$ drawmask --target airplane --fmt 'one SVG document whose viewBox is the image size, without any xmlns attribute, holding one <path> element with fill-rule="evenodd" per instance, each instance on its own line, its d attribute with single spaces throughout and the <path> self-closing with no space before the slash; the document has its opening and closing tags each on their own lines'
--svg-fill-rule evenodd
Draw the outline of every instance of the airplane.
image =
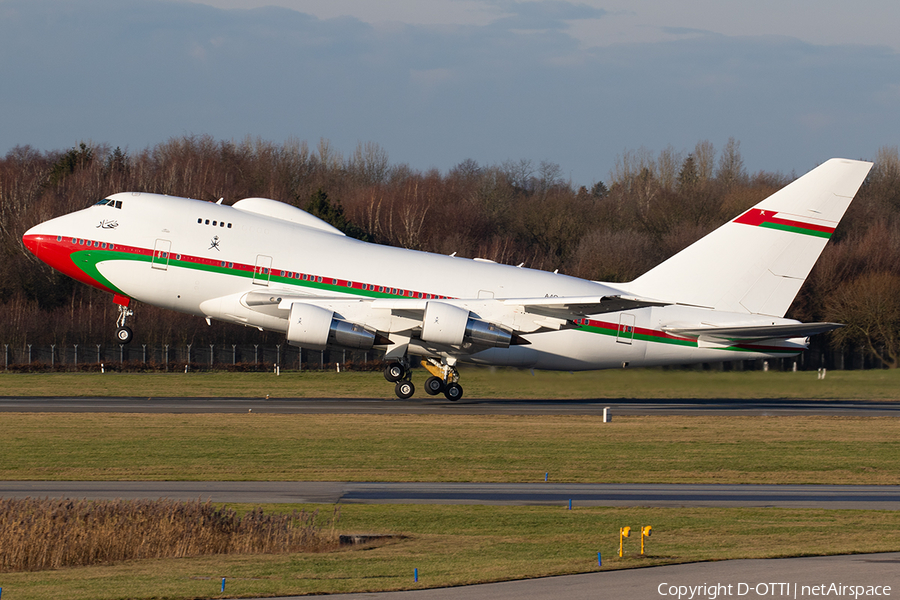
<svg viewBox="0 0 900 600">
<path fill-rule="evenodd" d="M 869 162 L 832 158 L 629 283 L 605 283 L 516 266 L 379 245 L 355 240 L 303 210 L 272 199 L 245 198 L 232 205 L 139 192 L 116 193 L 87 208 L 38 224 L 23 235 L 24 246 L 40 260 L 76 280 L 112 294 L 118 309 L 116 339 L 125 345 L 134 337 L 127 323 L 133 300 L 206 318 L 284 333 L 288 343 L 307 349 L 383 349 L 388 365 L 383 373 L 400 399 L 410 398 L 415 391 L 410 368 L 417 359 L 430 375 L 424 384 L 425 392 L 455 401 L 463 396 L 458 365 L 462 363 L 573 371 L 657 366 L 792 356 L 808 348 L 809 336 L 841 327 L 834 323 L 803 323 L 783 317 L 872 166 Z"/>
</svg>

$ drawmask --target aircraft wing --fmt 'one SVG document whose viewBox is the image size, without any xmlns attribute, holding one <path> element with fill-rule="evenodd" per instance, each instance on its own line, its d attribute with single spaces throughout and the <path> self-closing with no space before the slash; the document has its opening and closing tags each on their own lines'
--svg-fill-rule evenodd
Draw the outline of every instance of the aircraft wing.
<svg viewBox="0 0 900 600">
<path fill-rule="evenodd" d="M 552 297 L 500 299 L 445 299 L 441 300 L 418 298 L 380 298 L 374 299 L 362 297 L 357 299 L 342 297 L 331 298 L 322 296 L 302 295 L 293 293 L 281 294 L 276 291 L 249 292 L 245 297 L 249 305 L 278 305 L 283 309 L 289 309 L 292 302 L 316 303 L 351 303 L 364 302 L 373 308 L 416 314 L 424 312 L 428 302 L 435 302 L 476 304 L 499 302 L 506 306 L 522 308 L 527 313 L 569 320 L 589 315 L 637 309 L 647 307 L 668 305 L 673 303 L 633 296 L 619 295 L 574 297 Z"/>
<path fill-rule="evenodd" d="M 845 326 L 841 324 L 824 322 L 822 323 L 802 323 L 756 326 L 739 326 L 684 328 L 663 328 L 666 332 L 682 336 L 733 341 L 737 340 L 754 341 L 769 339 L 785 339 L 811 336 L 833 330 Z"/>
<path fill-rule="evenodd" d="M 244 302 L 253 309 L 269 307 L 282 311 L 290 311 L 293 304 L 298 303 L 315 305 L 333 310 L 352 320 L 376 327 L 381 330 L 395 332 L 420 326 L 429 303 L 450 304 L 470 310 L 486 321 L 500 325 L 515 333 L 533 333 L 544 330 L 556 330 L 571 326 L 571 321 L 589 315 L 666 305 L 671 303 L 640 297 L 621 295 L 570 297 L 543 297 L 500 299 L 486 298 L 456 299 L 394 298 L 366 298 L 329 297 L 280 293 L 276 290 L 250 292 L 244 296 Z"/>
</svg>

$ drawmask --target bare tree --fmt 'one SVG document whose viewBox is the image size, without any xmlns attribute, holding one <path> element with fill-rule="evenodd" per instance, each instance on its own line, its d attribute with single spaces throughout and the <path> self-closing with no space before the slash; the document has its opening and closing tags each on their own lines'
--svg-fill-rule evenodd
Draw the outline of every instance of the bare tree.
<svg viewBox="0 0 900 600">
<path fill-rule="evenodd" d="M 836 330 L 833 334 L 833 339 L 839 346 L 850 342 L 862 345 L 875 357 L 891 368 L 897 367 L 900 359 L 900 277 L 889 273 L 869 273 L 861 276 L 837 289 L 828 300 L 826 306 L 826 318 L 833 321 L 845 323 L 846 327 Z"/>
<path fill-rule="evenodd" d="M 740 143 L 732 137 L 727 142 L 720 157 L 718 169 L 716 176 L 720 183 L 727 189 L 737 185 L 745 184 L 747 178 L 742 156 L 740 152 Z"/>
</svg>

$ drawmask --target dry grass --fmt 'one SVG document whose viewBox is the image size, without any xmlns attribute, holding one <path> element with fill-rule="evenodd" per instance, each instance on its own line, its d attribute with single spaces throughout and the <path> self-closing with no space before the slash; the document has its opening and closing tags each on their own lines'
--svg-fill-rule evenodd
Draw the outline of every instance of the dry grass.
<svg viewBox="0 0 900 600">
<path fill-rule="evenodd" d="M 282 514 L 264 514 L 260 507 L 240 516 L 233 510 L 225 507 L 217 508 L 208 502 L 144 501 L 104 501 L 40 500 L 28 499 L 0 499 L 0 572 L 35 571 L 112 563 L 135 559 L 196 557 L 205 555 L 318 552 L 337 548 L 337 537 L 333 530 L 335 515 L 330 522 L 331 530 L 326 532 L 317 522 L 317 512 L 295 511 Z"/>
<path fill-rule="evenodd" d="M 563 506 L 377 505 L 347 504 L 342 507 L 339 529 L 344 533 L 396 533 L 405 537 L 364 550 L 345 547 L 334 552 L 285 554 L 225 555 L 178 559 L 152 559 L 78 568 L 3 574 L 0 578 L 4 591 L 17 600 L 57 600 L 188 599 L 220 597 L 221 578 L 227 578 L 226 597 L 281 597 L 308 594 L 361 593 L 447 586 L 698 561 L 899 551 L 900 511 L 751 508 L 706 508 L 576 507 L 569 511 Z M 635 534 L 625 541 L 625 558 L 617 558 L 619 526 L 654 526 L 644 557 L 639 556 L 640 540 Z M 286 507 L 266 506 L 266 511 L 309 509 L 305 504 Z M 602 552 L 603 567 L 597 565 L 597 552 Z M 418 568 L 419 582 L 413 582 L 413 569 Z"/>
</svg>

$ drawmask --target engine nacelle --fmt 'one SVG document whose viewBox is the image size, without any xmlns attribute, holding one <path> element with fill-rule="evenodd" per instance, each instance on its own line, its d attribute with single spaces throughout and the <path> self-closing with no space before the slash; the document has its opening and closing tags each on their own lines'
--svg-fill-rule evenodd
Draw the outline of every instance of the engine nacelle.
<svg viewBox="0 0 900 600">
<path fill-rule="evenodd" d="M 466 327 L 469 317 L 469 311 L 456 306 L 440 302 L 427 302 L 422 325 L 421 339 L 428 342 L 446 345 L 458 346 L 462 344 L 466 331 Z"/>
<path fill-rule="evenodd" d="M 466 342 L 481 346 L 507 348 L 511 344 L 513 336 L 511 332 L 498 325 L 472 318 L 469 311 L 459 307 L 441 302 L 427 302 L 420 336 L 423 341 L 444 345 L 459 346 Z"/>
<path fill-rule="evenodd" d="M 345 321 L 334 317 L 334 312 L 314 305 L 302 303 L 293 303 L 291 307 L 289 322 L 287 332 L 287 340 L 290 344 L 312 349 L 324 349 L 328 344 L 357 349 L 370 349 L 378 342 L 384 339 L 362 325 Z"/>
</svg>

